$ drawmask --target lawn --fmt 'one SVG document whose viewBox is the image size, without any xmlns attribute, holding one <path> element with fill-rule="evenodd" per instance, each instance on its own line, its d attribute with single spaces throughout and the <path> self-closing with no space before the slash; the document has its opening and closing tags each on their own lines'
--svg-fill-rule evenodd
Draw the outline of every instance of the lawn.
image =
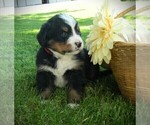
<svg viewBox="0 0 150 125">
<path fill-rule="evenodd" d="M 91 82 L 88 83 L 85 89 L 84 99 L 81 103 L 79 107 L 72 109 L 67 106 L 66 97 L 66 88 L 62 89 L 57 89 L 51 99 L 46 101 L 41 100 L 37 95 L 35 87 L 34 88 L 35 82 L 35 73 L 36 75 L 35 58 L 36 54 L 39 48 L 39 45 L 36 39 L 36 35 L 39 29 L 44 22 L 55 14 L 64 12 L 64 10 L 61 11 L 41 14 L 33 14 L 17 16 L 15 18 L 15 124 L 18 125 L 135 125 L 135 106 L 131 104 L 128 100 L 124 99 L 120 93 L 114 78 L 112 75 L 106 77 L 96 81 L 95 83 Z M 86 18 L 82 18 L 81 14 L 81 18 L 77 18 L 81 29 L 83 39 L 85 40 L 89 32 L 89 27 L 92 23 L 92 17 Z M 75 12 L 70 13 L 74 16 Z"/>
</svg>

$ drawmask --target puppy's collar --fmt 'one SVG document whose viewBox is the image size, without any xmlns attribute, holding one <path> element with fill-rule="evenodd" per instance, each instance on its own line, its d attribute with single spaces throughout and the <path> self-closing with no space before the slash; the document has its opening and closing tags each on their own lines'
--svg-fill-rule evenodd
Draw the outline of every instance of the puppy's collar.
<svg viewBox="0 0 150 125">
<path fill-rule="evenodd" d="M 52 51 L 47 48 L 44 48 L 45 52 L 49 54 L 49 55 L 53 55 Z"/>
</svg>

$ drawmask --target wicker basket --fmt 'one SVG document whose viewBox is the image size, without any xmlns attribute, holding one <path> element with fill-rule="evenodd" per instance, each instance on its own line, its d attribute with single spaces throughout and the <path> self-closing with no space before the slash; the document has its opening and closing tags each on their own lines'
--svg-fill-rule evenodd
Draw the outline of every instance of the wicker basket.
<svg viewBox="0 0 150 125">
<path fill-rule="evenodd" d="M 136 80 L 135 73 L 135 64 L 136 60 L 135 56 L 136 52 L 135 46 L 137 46 L 133 43 L 130 43 L 116 42 L 111 52 L 112 54 L 112 58 L 110 64 L 110 68 L 111 68 L 117 82 L 120 90 L 123 96 L 130 99 L 133 102 L 135 102 L 135 78 Z"/>
<path fill-rule="evenodd" d="M 134 103 L 137 98 L 138 97 L 143 100 L 149 101 L 150 103 L 150 83 L 149 85 L 150 77 L 149 78 L 150 70 L 150 65 L 149 67 L 150 58 L 148 61 L 147 58 L 150 57 L 150 44 L 129 43 L 118 42 L 117 41 L 114 45 L 113 49 L 111 50 L 112 58 L 109 66 L 112 70 L 121 92 L 124 97 L 130 100 Z M 131 7 L 118 14 L 115 18 L 118 18 L 123 16 L 129 12 L 135 10 L 136 7 L 134 6 Z M 145 11 L 150 9 L 150 5 L 149 5 L 147 6 L 146 6 L 137 10 L 136 9 L 136 14 L 138 14 Z M 135 57 L 142 57 L 144 58 L 137 60 L 139 59 Z M 138 62 L 137 68 L 136 66 L 136 62 Z M 143 66 L 139 66 L 140 63 Z M 137 97 L 136 95 L 137 93 Z"/>
<path fill-rule="evenodd" d="M 150 103 L 150 96 L 149 98 L 150 92 L 150 83 L 149 85 L 150 77 L 149 78 L 150 70 L 150 63 L 149 65 L 150 59 L 150 44 L 145 44 L 129 43 L 117 42 L 114 44 L 114 48 L 111 50 L 112 56 L 112 58 L 110 63 L 110 67 L 112 70 L 115 78 L 118 84 L 120 90 L 123 96 L 128 99 L 132 101 L 131 102 L 135 103 L 136 96 L 137 97 L 138 97 L 143 100 L 149 101 Z M 134 95 L 138 94 L 137 96 Z"/>
</svg>

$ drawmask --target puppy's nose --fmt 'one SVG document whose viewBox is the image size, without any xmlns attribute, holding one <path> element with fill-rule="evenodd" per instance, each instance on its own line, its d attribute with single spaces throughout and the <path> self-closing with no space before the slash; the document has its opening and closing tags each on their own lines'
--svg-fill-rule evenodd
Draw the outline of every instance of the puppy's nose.
<svg viewBox="0 0 150 125">
<path fill-rule="evenodd" d="M 82 43 L 80 42 L 75 42 L 75 44 L 79 49 L 81 47 Z"/>
</svg>

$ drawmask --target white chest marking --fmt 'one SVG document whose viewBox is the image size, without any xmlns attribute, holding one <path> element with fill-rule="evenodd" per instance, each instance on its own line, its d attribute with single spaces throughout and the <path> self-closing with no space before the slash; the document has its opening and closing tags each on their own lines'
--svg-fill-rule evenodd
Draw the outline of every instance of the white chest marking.
<svg viewBox="0 0 150 125">
<path fill-rule="evenodd" d="M 69 55 L 64 55 L 66 56 L 62 56 L 59 60 L 58 58 L 57 65 L 57 67 L 55 68 L 53 68 L 49 66 L 45 65 L 41 65 L 38 69 L 40 71 L 48 71 L 52 72 L 55 76 L 56 77 L 55 84 L 57 87 L 64 87 L 67 83 L 66 79 L 65 81 L 63 74 L 64 75 L 67 70 L 76 69 L 80 68 L 81 62 L 80 62 L 77 60 L 73 59 L 73 57 Z"/>
<path fill-rule="evenodd" d="M 77 68 L 79 63 L 77 60 L 70 59 L 72 58 L 69 56 L 65 56 L 61 58 L 57 61 L 57 68 L 54 73 L 57 77 L 55 84 L 56 86 L 61 87 L 65 86 L 67 83 L 63 77 L 63 76 L 67 70 L 74 69 L 72 68 Z"/>
</svg>

